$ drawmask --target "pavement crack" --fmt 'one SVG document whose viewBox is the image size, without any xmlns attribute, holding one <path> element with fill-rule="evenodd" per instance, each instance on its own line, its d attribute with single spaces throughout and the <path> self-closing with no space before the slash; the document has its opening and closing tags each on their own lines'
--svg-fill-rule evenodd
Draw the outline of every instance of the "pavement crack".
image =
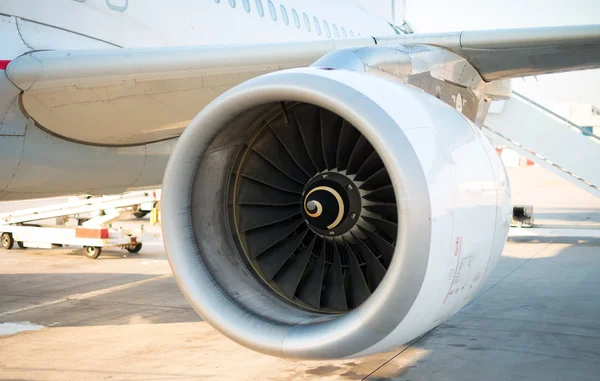
<svg viewBox="0 0 600 381">
<path fill-rule="evenodd" d="M 435 327 L 420 337 L 419 337 L 409 344 L 399 352 L 386 361 L 363 378 L 360 380 L 363 381 L 368 380 L 371 376 L 391 362 L 402 354 L 407 350 L 419 342 L 423 339 L 429 336 L 437 327 Z"/>
<path fill-rule="evenodd" d="M 137 281 L 103 289 L 81 294 L 74 294 L 61 298 L 38 304 L 12 310 L 4 312 L 0 312 L 0 317 L 1 317 L 27 311 L 52 305 L 69 301 L 78 300 L 83 300 L 102 295 L 131 288 L 157 280 L 167 278 L 172 276 L 170 273 L 158 276 L 152 277 Z"/>
</svg>

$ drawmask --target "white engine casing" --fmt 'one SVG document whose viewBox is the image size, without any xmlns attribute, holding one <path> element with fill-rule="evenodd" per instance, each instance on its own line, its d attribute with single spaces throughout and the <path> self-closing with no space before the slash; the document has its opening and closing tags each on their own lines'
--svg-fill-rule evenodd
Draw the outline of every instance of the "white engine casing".
<svg viewBox="0 0 600 381">
<path fill-rule="evenodd" d="M 455 314 L 475 296 L 498 260 L 508 233 L 511 217 L 509 186 L 505 170 L 494 148 L 473 123 L 442 101 L 418 89 L 367 74 L 343 70 L 306 68 L 282 71 L 253 79 L 227 92 L 211 103 L 193 120 L 180 139 L 170 159 L 163 183 L 162 212 L 164 239 L 172 269 L 186 297 L 203 318 L 228 337 L 252 349 L 275 356 L 314 359 L 356 357 L 389 350 L 422 335 Z M 398 204 L 399 230 L 395 254 L 385 278 L 369 299 L 359 307 L 343 315 L 319 315 L 281 304 L 246 278 L 241 267 L 218 258 L 232 258 L 226 253 L 206 253 L 211 246 L 206 237 L 223 232 L 198 217 L 194 207 L 195 197 L 208 197 L 201 179 L 196 176 L 202 172 L 214 153 L 236 144 L 235 132 L 242 129 L 253 109 L 282 101 L 295 101 L 313 104 L 328 109 L 350 122 L 366 137 L 382 158 L 393 184 Z M 214 204 L 220 204 L 217 195 Z"/>
</svg>

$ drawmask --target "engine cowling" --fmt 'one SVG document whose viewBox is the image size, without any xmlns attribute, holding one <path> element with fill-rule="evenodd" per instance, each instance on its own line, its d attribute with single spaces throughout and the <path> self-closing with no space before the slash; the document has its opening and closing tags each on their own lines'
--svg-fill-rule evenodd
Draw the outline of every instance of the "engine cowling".
<svg viewBox="0 0 600 381">
<path fill-rule="evenodd" d="M 507 175 L 496 152 L 477 127 L 450 106 L 420 90 L 368 74 L 349 71 L 308 68 L 283 71 L 255 78 L 225 93 L 204 109 L 185 130 L 171 157 L 163 182 L 162 205 L 163 234 L 170 263 L 179 286 L 198 313 L 223 334 L 243 345 L 266 354 L 284 357 L 319 359 L 353 357 L 389 350 L 420 336 L 457 312 L 476 294 L 500 256 L 511 220 Z"/>
</svg>

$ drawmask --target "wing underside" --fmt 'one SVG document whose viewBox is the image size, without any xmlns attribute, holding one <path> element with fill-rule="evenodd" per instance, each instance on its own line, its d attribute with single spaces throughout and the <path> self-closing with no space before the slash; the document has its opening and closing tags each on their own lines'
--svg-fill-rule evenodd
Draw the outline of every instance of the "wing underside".
<svg viewBox="0 0 600 381">
<path fill-rule="evenodd" d="M 468 31 L 443 35 L 408 35 L 407 39 L 448 49 L 462 56 L 468 60 L 486 81 L 492 81 L 527 76 L 562 72 L 567 71 L 591 69 L 600 67 L 600 25 L 584 25 L 580 26 L 556 27 L 478 31 Z"/>
<path fill-rule="evenodd" d="M 600 67 L 600 25 L 462 32 L 424 35 L 414 34 L 379 38 L 375 37 L 325 41 L 245 45 L 225 45 L 190 47 L 100 50 L 80 51 L 41 51 L 28 53 L 13 60 L 5 70 L 13 83 L 23 91 L 20 101 L 23 108 L 40 126 L 55 134 L 75 141 L 100 145 L 136 145 L 176 137 L 202 108 L 226 90 L 257 75 L 287 68 L 308 66 L 324 55 L 337 49 L 375 46 L 413 45 L 436 46 L 448 50 L 466 59 L 486 82 L 517 77 Z"/>
</svg>

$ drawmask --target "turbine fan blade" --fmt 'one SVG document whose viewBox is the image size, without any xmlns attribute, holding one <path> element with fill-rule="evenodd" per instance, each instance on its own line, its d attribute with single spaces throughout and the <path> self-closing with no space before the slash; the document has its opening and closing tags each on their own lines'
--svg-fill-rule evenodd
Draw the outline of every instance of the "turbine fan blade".
<svg viewBox="0 0 600 381">
<path fill-rule="evenodd" d="M 256 257 L 258 265 L 262 272 L 265 280 L 270 281 L 277 273 L 289 258 L 293 255 L 295 251 L 300 245 L 302 241 L 308 233 L 308 229 L 305 229 L 295 235 L 290 236 L 258 256 Z"/>
<path fill-rule="evenodd" d="M 353 150 L 348 163 L 347 172 L 349 174 L 355 174 L 368 157 L 373 151 L 372 147 L 366 138 L 362 134 Z"/>
<path fill-rule="evenodd" d="M 282 117 L 271 122 L 270 127 L 273 132 L 289 154 L 306 175 L 310 177 L 314 176 L 317 172 L 309 157 L 304 144 L 297 144 L 302 141 L 302 136 L 295 120 L 292 120 L 286 124 Z"/>
<path fill-rule="evenodd" d="M 358 243 L 357 247 L 361 254 L 361 255 L 365 262 L 366 266 L 367 278 L 367 282 L 371 291 L 374 291 L 383 279 L 386 273 L 386 270 L 377 257 L 365 243 L 357 237 L 355 236 L 357 243 Z"/>
<path fill-rule="evenodd" d="M 297 307 L 328 313 L 341 313 L 358 307 L 371 295 L 382 281 L 394 255 L 398 229 L 398 215 L 394 189 L 383 162 L 364 135 L 338 115 L 317 106 L 301 103 L 281 102 L 282 112 L 265 121 L 243 144 L 238 168 L 232 171 L 231 203 L 229 211 L 238 246 L 243 251 L 249 270 L 278 296 Z M 362 217 L 358 222 L 345 220 L 339 229 L 318 233 L 321 220 L 303 215 L 303 193 L 327 184 L 337 190 L 340 186 L 340 196 L 352 211 L 361 207 L 355 198 L 362 197 Z M 347 182 L 355 182 L 356 187 L 338 181 L 345 176 Z M 329 176 L 319 176 L 325 171 L 338 172 Z M 352 241 L 344 240 L 345 234 L 353 235 Z"/>
<path fill-rule="evenodd" d="M 395 197 L 394 190 L 392 185 L 388 185 L 373 191 L 363 196 L 364 199 L 369 201 L 385 203 L 395 203 Z"/>
<path fill-rule="evenodd" d="M 348 269 L 347 274 L 348 280 L 347 301 L 349 308 L 353 309 L 357 307 L 371 295 L 369 288 L 361 269 L 355 253 L 347 242 L 345 242 L 348 253 L 347 257 L 348 259 Z"/>
<path fill-rule="evenodd" d="M 380 204 L 365 205 L 364 208 L 372 213 L 380 215 L 394 222 L 398 222 L 397 208 L 397 204 L 384 203 Z"/>
<path fill-rule="evenodd" d="M 300 217 L 280 223 L 261 228 L 255 229 L 246 233 L 245 235 L 246 239 L 246 244 L 250 257 L 254 258 L 279 242 L 294 231 L 299 225 L 303 223 L 303 219 Z"/>
<path fill-rule="evenodd" d="M 315 309 L 319 309 L 320 307 L 322 286 L 323 286 L 326 251 L 326 240 L 322 240 L 321 250 L 316 260 L 308 271 L 306 276 L 302 281 L 296 294 L 297 297 L 305 303 Z"/>
<path fill-rule="evenodd" d="M 362 218 L 367 222 L 374 226 L 380 231 L 384 233 L 386 237 L 395 242 L 397 235 L 398 229 L 398 225 L 395 223 L 377 218 L 363 216 Z"/>
<path fill-rule="evenodd" d="M 266 128 L 253 143 L 251 148 L 287 176 L 302 185 L 306 183 L 309 178 L 295 162 L 283 145 L 275 135 L 271 129 Z"/>
<path fill-rule="evenodd" d="M 343 171 L 347 169 L 348 162 L 356 144 L 358 140 L 361 135 L 359 131 L 346 121 L 344 121 L 342 125 L 342 129 L 340 135 L 338 144 L 337 161 L 336 159 L 338 171 Z"/>
<path fill-rule="evenodd" d="M 328 110 L 320 109 L 321 140 L 322 144 L 322 150 L 327 169 L 332 170 L 337 167 L 337 153 L 339 138 L 341 131 L 343 119 Z"/>
<path fill-rule="evenodd" d="M 346 298 L 346 293 L 344 283 L 344 276 L 341 263 L 341 259 L 337 244 L 333 240 L 333 261 L 327 277 L 321 305 L 328 309 L 340 311 L 347 311 L 348 309 Z"/>
<path fill-rule="evenodd" d="M 382 258 L 382 262 L 385 268 L 388 268 L 392 260 L 395 249 L 394 245 L 393 245 L 385 239 L 377 234 L 371 231 L 360 226 L 357 227 L 369 238 L 369 243 L 376 248 L 377 252 L 381 254 Z"/>
<path fill-rule="evenodd" d="M 280 190 L 301 194 L 303 187 L 302 185 L 287 176 L 261 156 L 253 152 L 252 152 L 245 158 L 244 166 L 241 175 Z"/>
<path fill-rule="evenodd" d="M 381 169 L 371 175 L 360 187 L 360 189 L 371 191 L 378 189 L 391 184 L 391 180 L 390 179 L 387 171 L 385 168 L 381 168 Z"/>
<path fill-rule="evenodd" d="M 261 183 L 249 179 L 245 179 L 240 182 L 236 203 L 242 205 L 286 205 L 301 204 L 301 197 L 296 193 L 291 193 L 282 191 Z"/>
<path fill-rule="evenodd" d="M 301 214 L 301 209 L 299 205 L 283 206 L 279 207 L 250 205 L 240 205 L 239 231 L 246 232 L 258 228 L 270 225 L 284 221 L 290 218 Z"/>
<path fill-rule="evenodd" d="M 316 235 L 307 246 L 299 253 L 288 260 L 282 269 L 278 272 L 274 278 L 275 283 L 280 287 L 284 294 L 290 298 L 294 297 L 302 276 L 310 259 L 316 238 Z"/>
<path fill-rule="evenodd" d="M 319 110 L 308 105 L 302 105 L 294 108 L 293 113 L 300 130 L 305 147 L 314 166 L 318 172 L 322 172 L 326 167 L 321 146 L 321 136 Z"/>
<path fill-rule="evenodd" d="M 366 160 L 360 167 L 357 172 L 354 179 L 356 181 L 364 181 L 379 170 L 383 168 L 384 164 L 379 156 L 376 151 L 373 151 Z"/>
</svg>

